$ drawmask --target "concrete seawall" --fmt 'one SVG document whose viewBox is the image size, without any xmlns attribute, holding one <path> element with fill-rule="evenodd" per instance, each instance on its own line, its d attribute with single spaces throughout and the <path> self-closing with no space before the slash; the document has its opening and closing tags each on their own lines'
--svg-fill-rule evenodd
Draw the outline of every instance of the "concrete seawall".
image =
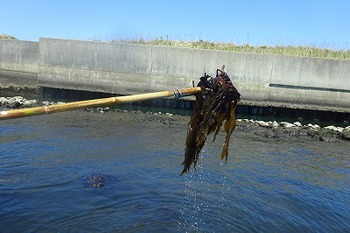
<svg viewBox="0 0 350 233">
<path fill-rule="evenodd" d="M 214 76 L 215 69 L 225 64 L 225 69 L 242 95 L 244 100 L 260 102 L 278 102 L 286 104 L 303 104 L 319 106 L 332 106 L 340 108 L 350 108 L 350 61 L 344 60 L 327 59 L 244 53 L 158 46 L 150 46 L 131 44 L 40 38 L 39 43 L 22 41 L 10 41 L 0 40 L 0 85 L 11 83 L 11 78 L 21 80 L 23 84 L 28 81 L 28 85 L 35 83 L 39 86 L 68 89 L 95 91 L 122 94 L 130 94 L 173 89 L 192 86 L 192 79 L 197 83 L 199 77 L 206 72 Z"/>
<path fill-rule="evenodd" d="M 39 43 L 35 42 L 15 40 L 10 40 L 0 39 L 0 87 L 15 86 L 19 86 L 36 87 L 38 84 L 39 62 Z"/>
</svg>

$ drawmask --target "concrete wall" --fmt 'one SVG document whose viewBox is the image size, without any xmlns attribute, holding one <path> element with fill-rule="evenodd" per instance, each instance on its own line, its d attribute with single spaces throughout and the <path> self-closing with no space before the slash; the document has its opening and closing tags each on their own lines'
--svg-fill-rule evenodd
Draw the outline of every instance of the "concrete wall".
<svg viewBox="0 0 350 233">
<path fill-rule="evenodd" d="M 193 80 L 197 83 L 200 76 L 206 72 L 214 75 L 216 69 L 226 64 L 226 70 L 231 76 L 242 93 L 251 99 L 266 99 L 268 95 L 257 81 L 267 82 L 271 71 L 272 60 L 266 59 L 260 55 L 228 52 L 158 46 L 149 46 L 130 44 L 111 43 L 48 39 L 40 38 L 41 70 L 39 76 L 40 85 L 59 88 L 88 89 L 88 90 L 126 94 L 164 90 L 187 87 L 191 86 Z M 251 64 L 247 70 L 247 63 Z"/>
<path fill-rule="evenodd" d="M 116 43 L 39 38 L 39 58 L 38 85 L 58 88 L 97 91 L 124 94 L 131 94 L 188 87 L 192 85 L 192 80 L 198 83 L 198 78 L 206 72 L 214 76 L 215 70 L 225 64 L 225 68 L 237 88 L 241 92 L 243 100 L 270 101 L 303 104 L 311 104 L 343 107 L 350 108 L 350 61 L 342 60 L 309 58 L 274 55 L 255 54 L 183 48 Z M 0 47 L 7 52 L 2 57 L 14 57 L 9 49 Z M 17 70 L 22 69 L 18 61 L 12 58 L 12 62 L 17 64 Z M 32 44 L 33 48 L 31 51 L 37 50 L 37 44 Z M 22 48 L 14 51 L 28 51 Z M 24 44 L 28 42 L 18 42 Z"/>
<path fill-rule="evenodd" d="M 32 87 L 37 86 L 39 66 L 39 43 L 35 42 L 15 40 L 10 40 L 0 39 L 0 87 L 15 86 L 23 86 Z"/>
</svg>

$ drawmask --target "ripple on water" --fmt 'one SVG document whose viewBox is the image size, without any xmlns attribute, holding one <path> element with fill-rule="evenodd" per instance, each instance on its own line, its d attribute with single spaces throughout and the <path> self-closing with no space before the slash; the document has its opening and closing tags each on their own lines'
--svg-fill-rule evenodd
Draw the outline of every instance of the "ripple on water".
<svg viewBox="0 0 350 233">
<path fill-rule="evenodd" d="M 291 141 L 271 141 L 255 140 L 244 132 L 234 132 L 227 165 L 219 157 L 223 139 L 218 137 L 217 142 L 208 142 L 201 154 L 196 171 L 180 176 L 187 125 L 178 124 L 175 129 L 161 123 L 119 121 L 115 114 L 100 115 L 81 112 L 72 112 L 54 115 L 10 121 L 6 124 L 0 123 L 1 132 L 6 132 L 0 139 L 0 228 L 5 225 L 9 232 L 54 232 L 58 231 L 111 232 L 253 232 L 280 232 L 345 231 L 349 229 L 350 190 L 349 159 L 346 142 L 334 143 Z"/>
</svg>

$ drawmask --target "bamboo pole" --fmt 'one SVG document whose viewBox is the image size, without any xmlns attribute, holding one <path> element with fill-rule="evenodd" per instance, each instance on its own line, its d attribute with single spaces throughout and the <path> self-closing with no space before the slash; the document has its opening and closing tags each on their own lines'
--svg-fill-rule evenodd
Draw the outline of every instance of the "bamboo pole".
<svg viewBox="0 0 350 233">
<path fill-rule="evenodd" d="M 80 101 L 73 102 L 53 105 L 21 109 L 0 111 L 0 120 L 18 118 L 31 116 L 48 114 L 84 108 L 91 107 L 107 106 L 107 105 L 127 103 L 154 99 L 172 96 L 181 97 L 177 95 L 189 95 L 201 92 L 201 87 L 193 87 L 191 88 L 186 88 L 179 90 L 175 89 L 170 91 L 166 91 L 149 93 L 140 94 L 125 96 L 112 97 L 99 99 Z"/>
</svg>

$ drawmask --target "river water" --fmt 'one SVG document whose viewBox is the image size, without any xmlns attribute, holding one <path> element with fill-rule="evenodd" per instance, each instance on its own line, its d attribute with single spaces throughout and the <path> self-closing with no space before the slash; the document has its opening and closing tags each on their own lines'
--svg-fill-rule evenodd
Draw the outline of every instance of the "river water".
<svg viewBox="0 0 350 233">
<path fill-rule="evenodd" d="M 10 120 L 0 122 L 0 232 L 350 232 L 350 155 L 348 141 L 322 142 L 307 139 L 287 138 L 281 140 L 260 138 L 253 134 L 237 130 L 233 134 L 227 165 L 219 158 L 225 133 L 220 133 L 215 142 L 208 141 L 202 152 L 196 171 L 191 170 L 189 174 L 179 176 L 182 166 L 188 117 L 163 119 L 140 113 L 114 113 L 100 114 L 81 111 L 72 112 Z M 94 185 L 99 176 L 102 185 Z"/>
</svg>

